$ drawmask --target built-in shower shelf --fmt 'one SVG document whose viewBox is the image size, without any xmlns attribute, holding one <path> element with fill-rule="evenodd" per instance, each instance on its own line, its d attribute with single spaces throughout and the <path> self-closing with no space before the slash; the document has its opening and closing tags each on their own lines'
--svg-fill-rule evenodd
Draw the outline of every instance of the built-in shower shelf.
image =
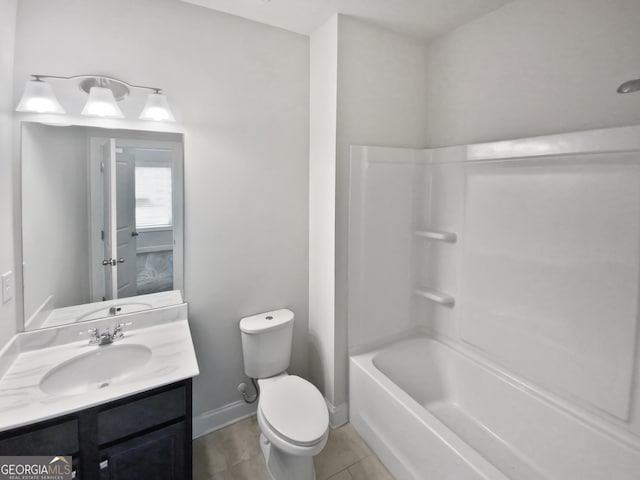
<svg viewBox="0 0 640 480">
<path fill-rule="evenodd" d="M 415 235 L 420 237 L 452 243 L 455 243 L 457 240 L 457 234 L 452 232 L 443 231 L 437 230 L 416 230 Z"/>
<path fill-rule="evenodd" d="M 419 288 L 414 290 L 415 294 L 422 297 L 439 304 L 447 306 L 453 306 L 455 302 L 454 297 L 444 293 L 437 291 L 429 289 L 423 288 Z"/>
</svg>

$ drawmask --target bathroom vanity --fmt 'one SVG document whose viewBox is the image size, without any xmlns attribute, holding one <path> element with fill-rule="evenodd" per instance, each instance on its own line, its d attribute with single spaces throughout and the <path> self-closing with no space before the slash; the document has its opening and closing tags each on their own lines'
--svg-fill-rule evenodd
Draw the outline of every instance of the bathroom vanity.
<svg viewBox="0 0 640 480">
<path fill-rule="evenodd" d="M 192 423 L 191 378 L 199 373 L 187 318 L 187 304 L 181 304 L 111 318 L 18 334 L 0 356 L 0 446 L 0 456 L 28 455 L 49 456 L 72 456 L 75 479 L 155 479 L 178 480 L 191 478 L 191 451 Z M 113 332 L 112 343 L 105 345 L 96 344 L 96 332 Z"/>
<path fill-rule="evenodd" d="M 23 235 L 16 275 L 18 312 L 22 319 L 20 331 L 0 352 L 0 456 L 71 456 L 75 479 L 131 479 L 178 480 L 191 478 L 191 452 L 192 422 L 191 379 L 199 373 L 187 318 L 188 309 L 182 298 L 183 254 L 182 135 L 178 133 L 95 128 L 84 126 L 54 126 L 24 121 L 21 126 L 21 181 L 16 190 L 22 200 L 16 221 Z M 72 254 L 61 268 L 59 260 L 41 258 L 43 237 L 51 244 L 61 241 Z"/>
<path fill-rule="evenodd" d="M 190 379 L 46 421 L 0 433 L 0 455 L 59 455 L 72 456 L 74 479 L 85 479 L 137 480 L 147 478 L 157 480 L 178 480 L 191 479 L 191 381 Z"/>
</svg>

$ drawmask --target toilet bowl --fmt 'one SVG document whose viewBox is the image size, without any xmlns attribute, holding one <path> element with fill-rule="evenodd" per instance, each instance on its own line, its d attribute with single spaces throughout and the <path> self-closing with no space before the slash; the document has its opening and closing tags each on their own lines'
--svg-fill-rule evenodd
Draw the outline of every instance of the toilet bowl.
<svg viewBox="0 0 640 480">
<path fill-rule="evenodd" d="M 322 395 L 314 386 L 302 378 L 285 374 L 272 379 L 258 380 L 261 391 L 257 412 L 257 418 L 262 434 L 260 440 L 261 448 L 265 458 L 269 472 L 274 480 L 313 480 L 315 476 L 312 457 L 320 452 L 325 446 L 328 436 L 328 411 Z"/>
<path fill-rule="evenodd" d="M 270 474 L 273 480 L 315 480 L 313 457 L 323 449 L 327 442 L 329 427 L 328 409 L 322 395 L 314 385 L 300 377 L 286 373 L 289 362 L 294 314 L 290 311 L 285 309 L 243 318 L 240 323 L 242 334 L 243 356 L 246 374 L 252 378 L 256 378 L 260 390 L 257 409 L 257 419 L 261 430 L 260 445 Z"/>
</svg>

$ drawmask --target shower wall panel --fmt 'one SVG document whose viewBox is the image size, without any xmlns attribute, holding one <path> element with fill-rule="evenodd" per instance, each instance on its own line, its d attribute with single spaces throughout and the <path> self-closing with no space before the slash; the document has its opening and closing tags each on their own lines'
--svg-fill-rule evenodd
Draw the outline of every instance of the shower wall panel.
<svg viewBox="0 0 640 480">
<path fill-rule="evenodd" d="M 414 205 L 416 198 L 417 186 L 422 186 L 423 167 L 418 161 L 423 154 L 420 150 L 379 147 L 364 147 L 352 146 L 351 151 L 351 173 L 349 239 L 349 349 L 364 345 L 369 345 L 404 332 L 414 324 L 411 313 L 411 303 L 413 279 L 413 266 L 411 256 L 407 254 L 412 251 L 414 232 Z"/>
<path fill-rule="evenodd" d="M 513 161 L 468 166 L 465 173 L 465 217 L 459 316 L 460 335 L 463 340 L 480 348 L 503 365 L 549 389 L 591 404 L 621 419 L 628 419 L 635 355 L 640 256 L 640 154 L 587 155 L 569 158 L 555 157 L 523 162 Z"/>
<path fill-rule="evenodd" d="M 416 323 L 449 338 L 458 338 L 458 331 L 455 317 L 457 310 L 455 304 L 458 300 L 457 296 L 459 285 L 460 242 L 464 216 L 464 165 L 461 161 L 465 149 L 457 147 L 435 151 L 426 150 L 424 158 L 425 181 L 421 186 L 421 200 L 416 206 L 416 236 L 413 250 L 411 254 L 415 265 L 414 276 L 415 288 L 438 292 L 452 296 L 454 303 L 450 305 L 444 305 L 426 300 L 418 295 L 413 295 L 412 306 Z M 456 241 L 444 241 L 419 235 L 419 232 L 445 232 L 455 235 Z"/>
</svg>

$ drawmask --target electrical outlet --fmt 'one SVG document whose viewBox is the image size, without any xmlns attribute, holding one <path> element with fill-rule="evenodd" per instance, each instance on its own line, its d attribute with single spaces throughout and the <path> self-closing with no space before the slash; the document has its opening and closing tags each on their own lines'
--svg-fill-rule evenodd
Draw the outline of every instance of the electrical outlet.
<svg viewBox="0 0 640 480">
<path fill-rule="evenodd" d="M 8 271 L 1 276 L 2 299 L 2 303 L 5 304 L 12 300 L 14 295 L 14 276 L 12 271 Z"/>
</svg>

